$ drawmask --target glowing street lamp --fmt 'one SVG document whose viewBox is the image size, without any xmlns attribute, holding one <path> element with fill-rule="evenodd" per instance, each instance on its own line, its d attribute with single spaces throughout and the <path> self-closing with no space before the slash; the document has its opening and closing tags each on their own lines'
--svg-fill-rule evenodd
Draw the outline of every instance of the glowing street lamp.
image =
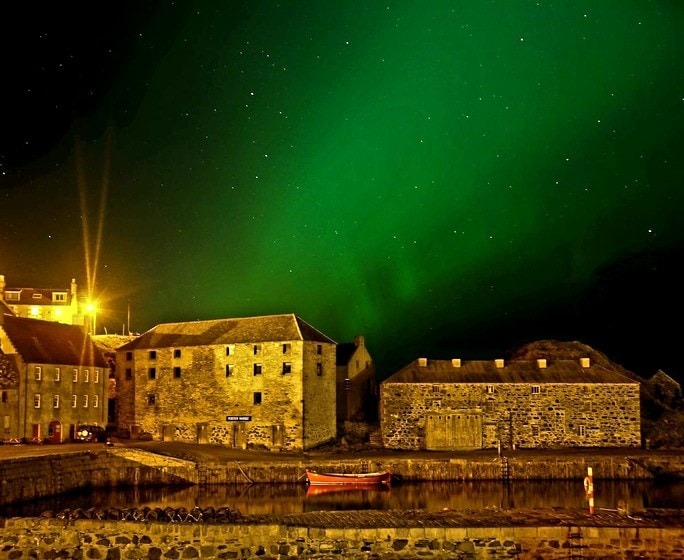
<svg viewBox="0 0 684 560">
<path fill-rule="evenodd" d="M 88 311 L 91 318 L 92 326 L 92 334 L 95 335 L 96 333 L 96 323 L 97 311 L 97 307 L 95 303 L 88 303 L 87 308 Z"/>
</svg>

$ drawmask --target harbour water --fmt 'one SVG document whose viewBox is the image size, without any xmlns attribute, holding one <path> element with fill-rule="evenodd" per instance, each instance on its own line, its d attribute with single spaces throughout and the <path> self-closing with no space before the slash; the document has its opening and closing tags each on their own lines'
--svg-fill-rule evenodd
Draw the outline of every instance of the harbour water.
<svg viewBox="0 0 684 560">
<path fill-rule="evenodd" d="M 543 508 L 583 508 L 588 506 L 582 481 L 568 481 L 472 482 L 427 482 L 413 483 L 401 482 L 386 488 L 326 492 L 304 485 L 244 484 L 183 487 L 163 487 L 95 489 L 84 493 L 70 494 L 0 507 L 0 517 L 34 517 L 46 513 L 77 509 L 174 508 L 187 508 L 228 507 L 245 515 L 279 514 L 333 510 L 422 510 L 426 511 Z M 681 508 L 684 503 L 684 480 L 662 482 L 646 481 L 609 481 L 597 480 L 595 484 L 595 508 L 615 511 L 620 503 L 633 511 L 648 508 Z"/>
</svg>

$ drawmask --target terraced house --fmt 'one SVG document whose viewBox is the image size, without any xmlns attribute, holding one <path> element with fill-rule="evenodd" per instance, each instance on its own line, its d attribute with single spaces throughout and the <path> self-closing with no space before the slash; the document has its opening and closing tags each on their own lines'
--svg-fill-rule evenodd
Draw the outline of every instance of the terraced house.
<svg viewBox="0 0 684 560">
<path fill-rule="evenodd" d="M 24 439 L 36 442 L 47 440 L 56 443 L 70 439 L 77 424 L 107 426 L 109 366 L 82 327 L 35 319 L 0 314 L 0 381 L 2 392 L 0 407 L 1 418 L 0 435 L 3 440 Z"/>
<path fill-rule="evenodd" d="M 332 440 L 336 437 L 335 359 L 337 343 L 294 314 L 278 315 L 160 324 L 117 350 L 117 421 L 119 428 L 130 430 L 132 437 L 147 431 L 155 439 L 221 444 L 233 447 L 261 446 L 272 449 L 304 450 Z"/>
<path fill-rule="evenodd" d="M 592 363 L 589 358 L 570 360 L 505 361 L 501 359 L 484 361 L 434 360 L 419 358 L 382 382 L 380 390 L 380 418 L 383 443 L 386 448 L 420 450 L 495 448 L 500 445 L 504 448 L 567 447 L 637 447 L 641 444 L 639 383 L 617 372 Z"/>
</svg>

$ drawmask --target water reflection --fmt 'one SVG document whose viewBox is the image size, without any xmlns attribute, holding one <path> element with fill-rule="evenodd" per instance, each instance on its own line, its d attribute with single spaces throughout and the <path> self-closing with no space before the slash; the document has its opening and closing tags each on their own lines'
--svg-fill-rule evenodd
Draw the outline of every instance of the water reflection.
<svg viewBox="0 0 684 560">
<path fill-rule="evenodd" d="M 212 507 L 217 508 L 225 506 L 246 515 L 279 514 L 324 510 L 409 509 L 440 510 L 447 508 L 456 510 L 494 508 L 508 509 L 549 507 L 576 508 L 587 507 L 582 481 L 523 481 L 506 484 L 492 481 L 480 482 L 442 482 L 398 483 L 387 489 L 365 489 L 320 493 L 308 492 L 305 485 L 272 485 L 268 484 L 199 486 L 180 488 L 167 487 L 98 489 L 86 493 L 65 495 L 59 497 L 0 507 L 0 516 L 37 516 L 47 511 L 61 511 L 65 509 L 169 507 L 175 508 Z M 595 505 L 597 509 L 615 509 L 622 499 L 632 511 L 647 508 L 680 508 L 684 500 L 684 481 L 657 483 L 646 481 L 595 481 Z"/>
</svg>

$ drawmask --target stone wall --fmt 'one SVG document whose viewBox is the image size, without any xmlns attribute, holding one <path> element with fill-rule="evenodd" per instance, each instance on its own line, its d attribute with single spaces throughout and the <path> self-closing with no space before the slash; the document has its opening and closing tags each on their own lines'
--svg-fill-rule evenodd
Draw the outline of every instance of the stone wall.
<svg viewBox="0 0 684 560">
<path fill-rule="evenodd" d="M 49 455 L 0 461 L 0 503 L 6 504 L 55 495 L 85 488 L 115 486 L 124 485 L 128 486 L 193 484 L 197 482 L 197 473 L 195 464 L 187 461 L 140 452 L 134 450 L 114 449 L 95 453 L 89 451 L 60 455 Z"/>
<path fill-rule="evenodd" d="M 325 558 L 365 559 L 369 557 L 446 559 L 450 558 L 531 560 L 541 558 L 547 560 L 574 558 L 588 559 L 655 558 L 662 560 L 680 560 L 684 551 L 684 529 L 674 528 L 523 527 L 402 527 L 358 528 L 310 527 L 280 523 L 205 524 L 191 523 L 128 522 L 99 520 L 68 521 L 56 519 L 6 519 L 0 531 L 0 560 L 74 558 L 117 560 L 122 558 L 158 560 L 162 558 L 248 559 Z"/>
<path fill-rule="evenodd" d="M 389 449 L 422 450 L 428 448 L 429 432 L 428 417 L 448 417 L 479 418 L 478 422 L 463 424 L 464 429 L 476 429 L 477 433 L 469 435 L 467 447 L 494 448 L 500 443 L 504 449 L 546 447 L 636 447 L 641 446 L 639 398 L 639 384 L 562 384 L 546 383 L 534 386 L 527 383 L 472 384 L 460 383 L 386 383 L 381 385 L 380 421 L 384 446 Z"/>
<path fill-rule="evenodd" d="M 137 350 L 129 360 L 125 351 L 117 354 L 117 409 L 119 427 L 149 432 L 155 440 L 168 439 L 190 442 L 214 443 L 235 447 L 250 446 L 294 450 L 300 450 L 335 438 L 335 345 L 293 340 L 289 341 L 168 348 Z M 321 363 L 323 375 L 317 375 L 317 363 Z M 319 345 L 325 349 L 319 356 L 315 350 Z M 236 424 L 233 419 L 247 419 Z"/>
</svg>

